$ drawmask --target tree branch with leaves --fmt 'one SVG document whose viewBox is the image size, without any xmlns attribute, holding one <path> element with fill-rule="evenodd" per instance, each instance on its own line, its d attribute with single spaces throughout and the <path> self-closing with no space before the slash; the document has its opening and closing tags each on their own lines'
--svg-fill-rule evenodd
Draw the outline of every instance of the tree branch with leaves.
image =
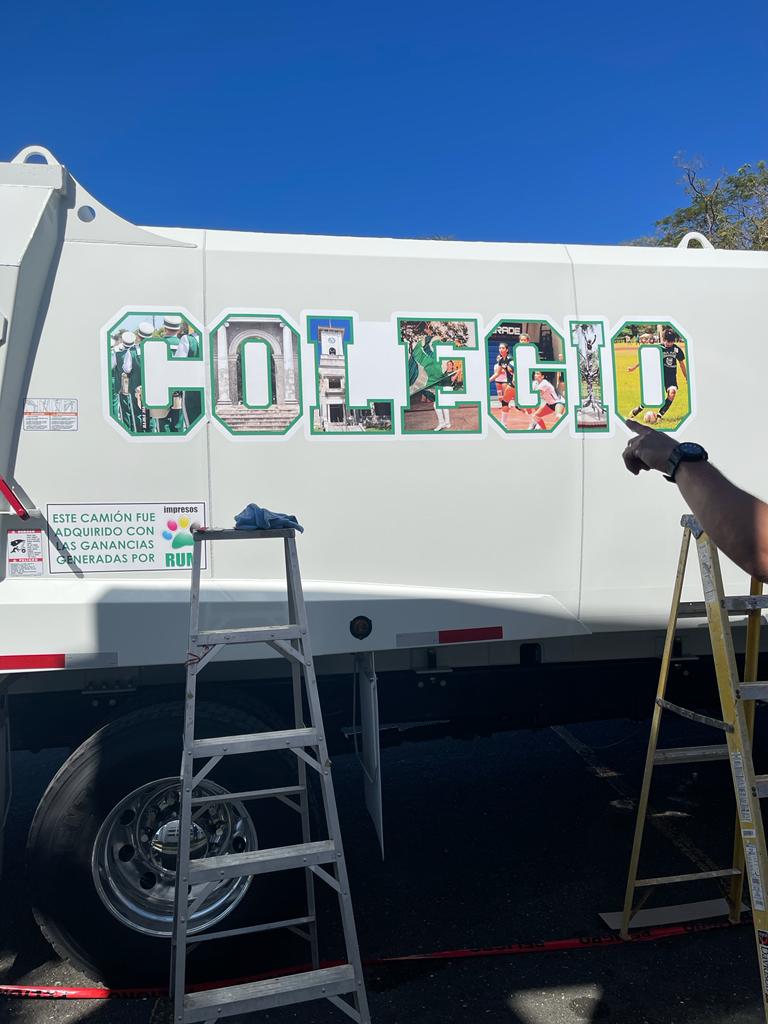
<svg viewBox="0 0 768 1024">
<path fill-rule="evenodd" d="M 656 221 L 656 234 L 633 241 L 634 245 L 676 246 L 688 231 L 702 232 L 716 248 L 768 250 L 768 166 L 765 161 L 759 161 L 756 165 L 746 164 L 733 173 L 723 172 L 715 179 L 701 175 L 702 163 L 698 160 L 690 161 L 678 156 L 675 161 L 682 171 L 681 184 L 689 202 L 667 216 Z"/>
</svg>

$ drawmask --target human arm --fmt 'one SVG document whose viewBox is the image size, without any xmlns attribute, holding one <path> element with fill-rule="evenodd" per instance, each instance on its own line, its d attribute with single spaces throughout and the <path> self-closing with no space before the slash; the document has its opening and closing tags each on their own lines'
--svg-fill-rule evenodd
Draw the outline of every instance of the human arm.
<svg viewBox="0 0 768 1024">
<path fill-rule="evenodd" d="M 707 461 L 680 462 L 675 475 L 675 481 L 683 498 L 705 531 L 720 550 L 750 575 L 768 583 L 768 504 L 734 485 Z M 643 470 L 668 471 L 668 458 L 678 442 L 668 435 L 632 421 L 627 421 L 627 425 L 636 435 L 628 443 L 623 453 L 623 459 L 627 469 L 636 476 Z"/>
</svg>

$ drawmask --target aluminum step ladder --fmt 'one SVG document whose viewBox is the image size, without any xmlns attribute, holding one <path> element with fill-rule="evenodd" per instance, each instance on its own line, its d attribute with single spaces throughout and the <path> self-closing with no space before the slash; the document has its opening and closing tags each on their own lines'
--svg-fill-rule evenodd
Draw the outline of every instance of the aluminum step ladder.
<svg viewBox="0 0 768 1024">
<path fill-rule="evenodd" d="M 261 530 L 192 528 L 194 547 L 191 581 L 189 654 L 187 660 L 178 852 L 172 944 L 171 991 L 174 1024 L 209 1021 L 324 998 L 361 1024 L 370 1022 L 365 988 L 309 636 L 294 530 Z M 238 935 L 284 928 L 300 934 L 310 945 L 312 970 L 253 982 L 190 993 L 185 992 L 188 944 L 187 923 L 195 908 L 222 879 L 298 869 L 305 871 L 307 912 L 304 916 L 234 930 Z M 216 798 L 244 801 L 273 796 L 288 802 L 301 814 L 301 844 L 190 860 L 193 808 L 207 799 L 195 796 L 195 787 L 224 756 L 287 749 L 296 755 L 297 785 L 273 790 L 246 790 Z M 293 729 L 202 739 L 195 739 L 196 677 L 226 644 L 263 642 L 291 662 L 295 724 Z M 198 624 L 203 545 L 215 541 L 241 542 L 282 540 L 284 548 L 289 624 L 206 630 Z M 337 891 L 348 962 L 320 969 L 314 884 L 316 878 Z M 308 769 L 318 775 L 329 839 L 312 842 L 307 779 Z M 204 883 L 194 902 L 190 897 L 190 885 Z M 220 932 L 221 937 L 232 937 L 233 929 Z M 195 760 L 206 762 L 195 771 Z M 215 938 L 217 933 L 209 931 L 204 938 Z M 304 720 L 305 698 L 309 722 Z"/>
<path fill-rule="evenodd" d="M 666 920 L 688 920 L 726 913 L 733 924 L 741 921 L 744 876 L 748 877 L 765 1015 L 768 1022 L 768 911 L 765 904 L 768 881 L 768 860 L 760 798 L 768 796 L 768 776 L 755 775 L 752 752 L 756 700 L 768 700 L 768 682 L 757 682 L 761 613 L 768 605 L 760 580 L 752 579 L 749 596 L 727 597 L 724 592 L 717 548 L 692 515 L 682 516 L 683 535 L 656 696 L 622 914 L 601 915 L 611 927 L 620 923 L 621 938 L 631 938 L 631 929 L 653 921 L 642 919 L 658 912 L 640 909 L 654 890 L 660 886 L 714 879 L 726 889 L 724 899 L 660 909 L 677 912 Z M 639 862 L 654 766 L 713 761 L 730 761 L 737 806 L 732 863 L 726 868 L 650 878 L 638 878 Z M 667 701 L 666 691 L 678 619 L 707 617 L 716 674 L 722 719 L 699 714 Z M 658 743 L 663 711 L 671 712 L 724 733 L 724 742 L 715 745 L 659 748 Z M 680 602 L 691 536 L 696 542 L 705 601 L 701 602 Z M 746 649 L 743 680 L 739 680 L 734 651 L 730 617 L 747 615 Z M 634 901 L 638 890 L 644 891 L 638 903 Z"/>
</svg>

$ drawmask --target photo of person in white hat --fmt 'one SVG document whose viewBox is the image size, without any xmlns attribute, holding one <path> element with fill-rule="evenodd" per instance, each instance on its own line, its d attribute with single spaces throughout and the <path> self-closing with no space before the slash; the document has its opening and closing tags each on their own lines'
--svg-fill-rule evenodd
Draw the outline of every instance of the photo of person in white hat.
<svg viewBox="0 0 768 1024">
<path fill-rule="evenodd" d="M 170 404 L 162 407 L 147 406 L 144 399 L 143 360 L 145 343 L 164 341 L 170 351 L 165 358 L 176 359 L 191 358 L 200 359 L 202 354 L 202 337 L 181 314 L 160 312 L 128 313 L 109 333 L 109 344 L 111 411 L 114 418 L 129 434 L 162 433 L 184 434 L 202 415 L 203 405 L 200 391 L 175 389 L 172 393 Z"/>
<path fill-rule="evenodd" d="M 142 321 L 137 326 L 135 332 L 140 340 L 142 341 L 154 336 L 156 332 L 154 325 L 149 321 Z"/>
<path fill-rule="evenodd" d="M 173 350 L 173 358 L 199 358 L 201 353 L 201 344 L 199 336 L 190 330 L 190 325 L 179 316 L 165 316 L 164 321 L 164 336 L 169 337 L 178 337 L 178 343 Z M 199 393 L 195 391 L 180 392 L 184 414 L 183 430 L 185 430 L 198 419 L 202 412 L 202 402 Z"/>
<path fill-rule="evenodd" d="M 143 428 L 140 408 L 135 397 L 137 388 L 142 385 L 141 354 L 136 333 L 129 330 L 124 330 L 114 337 L 111 346 L 111 356 L 113 411 L 118 419 L 132 433 L 142 432 Z"/>
</svg>

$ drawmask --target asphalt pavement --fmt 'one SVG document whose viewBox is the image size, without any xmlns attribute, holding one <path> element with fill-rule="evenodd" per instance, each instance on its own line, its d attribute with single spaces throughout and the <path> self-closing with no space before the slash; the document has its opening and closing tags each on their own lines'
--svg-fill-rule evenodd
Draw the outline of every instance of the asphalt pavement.
<svg viewBox="0 0 768 1024">
<path fill-rule="evenodd" d="M 597 914 L 621 907 L 648 722 L 614 721 L 502 734 L 476 739 L 406 743 L 383 751 L 386 858 L 383 862 L 363 802 L 361 773 L 353 754 L 334 758 L 334 773 L 361 947 L 365 959 L 607 934 Z M 759 1024 L 763 1019 L 754 941 L 749 925 L 654 942 L 508 956 L 414 962 L 370 967 L 366 974 L 373 1024 L 476 1022 L 491 1024 L 683 1024 Z M 733 800 L 727 766 L 718 763 L 667 768 L 658 773 L 642 870 L 655 875 L 728 864 L 732 839 Z M 39 985 L 94 984 L 58 959 L 38 932 L 29 909 L 24 876 L 24 842 L 36 803 L 65 751 L 14 754 L 14 800 L 7 830 L 5 871 L 0 887 L 0 983 Z M 163 1000 L 88 1002 L 9 999 L 0 1001 L 0 1021 L 66 1024 L 159 1024 L 169 1018 Z M 315 1024 L 347 1019 L 331 1006 L 309 1005 L 253 1016 L 253 1020 Z M 669 746 L 702 741 L 699 726 L 676 720 L 669 735 Z M 715 883 L 697 883 L 659 903 L 718 896 Z M 339 948 L 331 933 L 325 953 L 333 957 Z"/>
</svg>

